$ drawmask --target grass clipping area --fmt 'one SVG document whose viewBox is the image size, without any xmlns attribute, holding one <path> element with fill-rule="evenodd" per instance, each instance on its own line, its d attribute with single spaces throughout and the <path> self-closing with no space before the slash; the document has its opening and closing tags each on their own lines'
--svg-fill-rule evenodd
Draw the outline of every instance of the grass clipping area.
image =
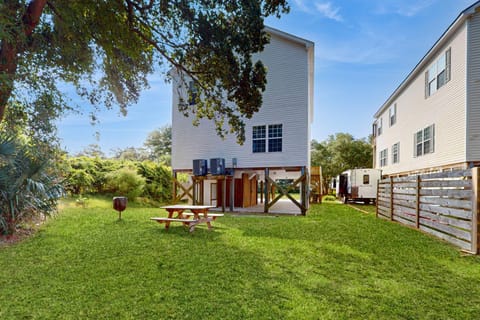
<svg viewBox="0 0 480 320">
<path fill-rule="evenodd" d="M 202 224 L 191 234 L 180 224 L 172 224 L 169 231 L 148 218 L 167 214 L 160 209 L 128 207 L 120 221 L 110 202 L 91 202 L 87 209 L 67 204 L 56 218 L 50 220 L 32 237 L 18 244 L 0 248 L 0 319 L 478 319 L 480 312 L 480 257 L 463 256 L 456 248 L 416 231 L 377 218 L 372 214 L 365 214 L 343 205 L 326 203 L 312 206 L 306 217 L 243 217 L 227 215 L 216 220 L 212 232 Z"/>
</svg>

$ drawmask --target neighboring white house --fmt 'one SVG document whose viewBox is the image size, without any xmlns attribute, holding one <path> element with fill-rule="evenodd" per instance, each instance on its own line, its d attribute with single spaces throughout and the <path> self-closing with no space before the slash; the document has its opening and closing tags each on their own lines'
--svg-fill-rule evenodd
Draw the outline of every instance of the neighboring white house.
<svg viewBox="0 0 480 320">
<path fill-rule="evenodd" d="M 382 170 L 384 175 L 404 175 L 420 172 L 439 171 L 452 168 L 464 168 L 480 165 L 480 0 L 463 11 L 438 40 L 406 78 L 374 115 L 373 133 L 374 137 L 374 167 Z"/>
<path fill-rule="evenodd" d="M 264 181 L 267 173 L 273 180 L 284 179 L 295 179 L 303 172 L 308 172 L 310 165 L 310 128 L 313 117 L 313 79 L 314 43 L 272 28 L 267 27 L 266 31 L 270 34 L 270 43 L 266 45 L 264 51 L 254 56 L 254 60 L 261 60 L 267 69 L 267 83 L 263 98 L 263 104 L 259 112 L 254 114 L 253 118 L 245 121 L 245 145 L 237 145 L 235 135 L 229 135 L 223 140 L 217 136 L 213 122 L 203 119 L 198 127 L 193 126 L 191 119 L 178 112 L 179 93 L 186 90 L 177 90 L 181 84 L 174 81 L 173 86 L 172 117 L 172 168 L 174 173 L 183 172 L 192 173 L 193 160 L 219 158 L 224 159 L 228 174 L 228 182 L 225 199 L 227 206 L 232 207 L 230 203 L 234 192 L 236 197 L 234 201 L 236 207 L 247 207 L 257 204 L 257 182 Z M 220 198 L 225 193 L 221 190 L 219 177 L 209 175 L 203 178 L 203 190 L 199 201 L 205 204 L 217 205 L 224 204 Z M 238 189 L 243 189 L 243 193 Z"/>
</svg>

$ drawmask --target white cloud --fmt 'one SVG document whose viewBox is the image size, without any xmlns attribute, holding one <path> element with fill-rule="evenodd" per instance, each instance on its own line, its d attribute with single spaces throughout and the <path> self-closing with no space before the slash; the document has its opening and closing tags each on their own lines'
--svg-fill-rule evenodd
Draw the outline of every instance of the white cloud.
<svg viewBox="0 0 480 320">
<path fill-rule="evenodd" d="M 379 3 L 377 8 L 376 13 L 381 14 L 390 14 L 392 13 L 408 17 L 412 17 L 418 14 L 422 11 L 433 5 L 437 0 L 397 0 L 395 1 L 389 1 L 391 2 L 382 1 Z"/>
<path fill-rule="evenodd" d="M 339 14 L 340 8 L 336 7 L 336 8 L 332 6 L 331 2 L 321 3 L 316 2 L 315 5 L 316 10 L 321 13 L 325 17 L 339 22 L 343 21 L 343 17 Z"/>
<path fill-rule="evenodd" d="M 307 13 L 311 15 L 316 15 L 319 13 L 324 17 L 330 19 L 340 22 L 343 22 L 343 17 L 339 14 L 340 8 L 338 7 L 334 7 L 331 2 L 318 2 L 312 3 L 312 1 L 300 0 L 294 0 L 295 5 L 298 10 L 302 12 Z"/>
</svg>

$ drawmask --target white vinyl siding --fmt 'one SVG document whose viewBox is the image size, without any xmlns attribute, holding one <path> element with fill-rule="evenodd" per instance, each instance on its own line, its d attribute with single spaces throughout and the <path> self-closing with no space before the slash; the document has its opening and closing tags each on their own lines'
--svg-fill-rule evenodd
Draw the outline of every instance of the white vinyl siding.
<svg viewBox="0 0 480 320">
<path fill-rule="evenodd" d="M 466 151 L 467 149 L 466 161 L 480 161 L 480 76 L 480 14 L 475 14 L 472 19 L 469 20 L 469 30 L 468 37 L 469 41 L 468 52 L 468 73 L 467 77 L 468 81 L 467 86 L 468 93 L 467 98 L 467 114 Z"/>
<path fill-rule="evenodd" d="M 384 131 L 382 135 L 375 138 L 375 150 L 391 149 L 394 144 L 399 143 L 401 147 L 401 162 L 394 164 L 391 160 L 387 166 L 381 168 L 384 175 L 409 172 L 465 162 L 466 148 L 465 135 L 467 131 L 465 106 L 466 96 L 466 67 L 467 29 L 465 25 L 459 27 L 431 57 L 428 61 L 424 62 L 418 70 L 398 92 L 392 95 L 392 99 L 376 117 L 375 121 L 389 116 L 389 109 L 395 102 L 397 106 L 397 115 L 396 124 Z M 451 72 L 450 81 L 433 95 L 425 100 L 425 74 L 430 66 L 451 47 Z M 434 153 L 429 153 L 420 157 L 415 157 L 415 151 L 413 134 L 435 123 Z M 476 79 L 480 79 L 480 37 L 477 37 L 478 64 Z M 480 121 L 477 121 L 476 142 L 477 150 L 480 157 Z M 477 82 L 477 114 L 476 119 L 480 119 L 480 89 Z M 380 168 L 379 158 L 377 153 L 376 168 Z M 480 27 L 478 35 L 480 36 Z"/>
<path fill-rule="evenodd" d="M 259 112 L 255 113 L 251 119 L 245 119 L 245 141 L 243 145 L 238 144 L 234 135 L 227 135 L 224 140 L 217 136 L 213 122 L 205 119 L 201 120 L 198 127 L 192 126 L 192 118 L 186 118 L 176 108 L 179 99 L 178 90 L 172 88 L 173 99 L 172 126 L 172 168 L 178 170 L 186 170 L 191 169 L 193 159 L 225 158 L 226 166 L 230 168 L 233 158 L 237 158 L 237 167 L 242 168 L 305 166 L 309 166 L 310 138 L 309 134 L 311 122 L 309 116 L 313 114 L 309 108 L 309 73 L 313 67 L 308 60 L 309 52 L 304 43 L 293 41 L 272 33 L 270 41 L 263 52 L 254 56 L 253 60 L 261 59 L 268 71 L 266 89 L 263 95 L 263 104 Z M 253 153 L 253 127 L 269 124 L 282 124 L 281 152 L 265 152 Z"/>
</svg>

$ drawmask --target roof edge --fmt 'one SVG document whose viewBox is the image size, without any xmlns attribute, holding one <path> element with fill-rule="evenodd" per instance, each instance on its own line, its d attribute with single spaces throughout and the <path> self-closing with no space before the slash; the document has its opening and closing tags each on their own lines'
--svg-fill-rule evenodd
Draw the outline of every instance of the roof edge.
<svg viewBox="0 0 480 320">
<path fill-rule="evenodd" d="M 276 35 L 285 39 L 304 45 L 307 49 L 311 47 L 314 47 L 314 42 L 294 35 L 268 26 L 264 26 L 265 31 L 272 34 Z"/>
</svg>

